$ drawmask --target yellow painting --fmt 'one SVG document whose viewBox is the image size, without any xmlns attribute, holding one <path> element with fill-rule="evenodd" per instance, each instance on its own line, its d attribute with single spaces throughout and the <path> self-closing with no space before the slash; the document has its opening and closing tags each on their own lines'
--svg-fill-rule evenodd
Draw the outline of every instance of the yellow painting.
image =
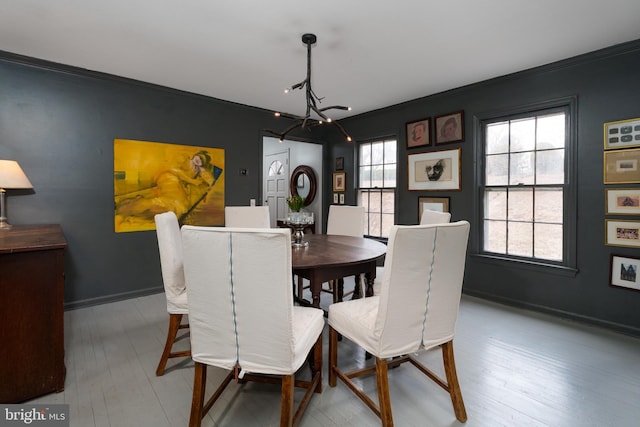
<svg viewBox="0 0 640 427">
<path fill-rule="evenodd" d="M 114 180 L 115 232 L 155 230 L 154 215 L 173 210 L 181 224 L 212 226 L 224 225 L 224 149 L 181 145 L 120 139 L 114 139 Z"/>
</svg>

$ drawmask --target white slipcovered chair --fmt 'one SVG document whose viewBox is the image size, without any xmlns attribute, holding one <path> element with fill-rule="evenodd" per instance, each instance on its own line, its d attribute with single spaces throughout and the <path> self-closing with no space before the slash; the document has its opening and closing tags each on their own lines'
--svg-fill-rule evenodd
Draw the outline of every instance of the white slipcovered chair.
<svg viewBox="0 0 640 427">
<path fill-rule="evenodd" d="M 180 228 L 176 214 L 170 211 L 155 216 L 156 232 L 158 243 L 163 281 L 169 318 L 169 325 L 164 349 L 156 371 L 156 376 L 162 376 L 169 358 L 184 357 L 192 356 L 190 351 L 184 351 L 172 352 L 173 345 L 176 340 L 179 329 L 189 328 L 189 324 L 181 324 L 183 315 L 188 314 L 188 306 L 183 267 L 183 258 Z"/>
<path fill-rule="evenodd" d="M 264 228 L 270 228 L 270 215 L 268 206 L 225 206 L 225 226 L 228 227 Z"/>
<path fill-rule="evenodd" d="M 456 418 L 463 423 L 467 419 L 465 407 L 457 378 L 453 350 L 453 343 L 463 280 L 469 230 L 469 223 L 465 220 L 460 222 L 433 225 L 393 226 L 390 234 L 380 294 L 367 298 L 347 301 L 329 306 L 329 385 L 334 388 L 337 377 L 342 381 L 381 418 L 382 426 L 393 426 L 387 369 L 408 361 L 450 393 Z M 343 372 L 337 367 L 338 333 L 362 347 L 375 358 L 375 366 L 350 372 Z M 442 351 L 446 378 L 446 382 L 424 366 L 413 356 L 408 356 L 440 345 Z M 378 396 L 378 405 L 354 384 L 351 379 L 376 372 Z"/>
<path fill-rule="evenodd" d="M 420 224 L 423 225 L 449 223 L 451 218 L 451 213 L 449 212 L 433 211 L 435 210 L 424 209 L 420 220 Z M 373 291 L 374 289 L 374 295 L 379 294 L 381 279 L 383 275 L 383 267 L 376 267 L 376 278 L 374 281 Z"/>
<path fill-rule="evenodd" d="M 280 418 L 280 426 L 296 425 L 314 392 L 322 392 L 322 334 L 324 319 L 322 309 L 294 306 L 291 296 L 292 271 L 291 260 L 291 234 L 289 229 L 261 229 L 183 226 L 182 230 L 191 332 L 192 357 L 195 363 L 195 369 L 190 426 L 200 426 L 201 421 L 232 379 L 272 382 L 280 379 L 282 391 Z M 205 405 L 206 370 L 209 365 L 230 371 Z M 296 380 L 295 375 L 313 349 L 312 378 L 308 381 Z M 294 385 L 307 389 L 294 415 Z"/>
<path fill-rule="evenodd" d="M 436 211 L 428 209 L 424 209 L 421 216 L 420 224 L 424 225 L 428 224 L 432 224 L 449 223 L 451 218 L 451 212 L 446 212 Z"/>
<path fill-rule="evenodd" d="M 362 237 L 364 230 L 364 220 L 365 210 L 363 206 L 330 205 L 327 221 L 327 235 L 342 235 L 358 237 Z M 330 290 L 324 290 L 333 293 L 333 303 L 338 302 L 343 300 L 344 294 L 344 278 L 336 278 L 330 285 Z M 354 277 L 354 290 L 360 290 L 361 285 L 360 274 Z"/>
</svg>

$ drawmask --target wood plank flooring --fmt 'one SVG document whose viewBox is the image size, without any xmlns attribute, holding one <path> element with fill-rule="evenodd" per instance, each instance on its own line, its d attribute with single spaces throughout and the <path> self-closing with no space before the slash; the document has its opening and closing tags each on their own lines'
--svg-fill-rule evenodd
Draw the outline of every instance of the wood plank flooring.
<svg viewBox="0 0 640 427">
<path fill-rule="evenodd" d="M 394 419 L 397 426 L 487 426 L 619 427 L 640 425 L 640 339 L 595 327 L 463 296 L 454 346 L 459 377 L 468 415 L 465 425 L 456 421 L 448 395 L 408 363 L 390 371 L 390 387 Z M 184 426 L 188 424 L 193 376 L 193 362 L 170 360 L 164 377 L 155 377 L 155 369 L 162 350 L 168 323 L 163 293 L 124 301 L 65 312 L 66 385 L 64 392 L 36 398 L 33 403 L 68 403 L 70 407 L 70 424 L 76 427 L 139 427 Z M 280 388 L 264 384 L 231 384 L 204 420 L 202 426 L 277 426 L 279 418 Z M 305 427 L 336 426 L 347 427 L 380 425 L 374 414 L 340 383 L 333 389 L 327 385 L 326 369 L 328 337 L 325 330 L 324 393 L 314 396 L 300 424 Z M 340 366 L 368 364 L 361 349 L 344 339 L 340 344 Z M 420 359 L 442 375 L 440 350 L 423 353 Z M 209 367 L 208 389 L 213 390 L 225 372 Z M 375 377 L 360 379 L 365 391 L 375 399 Z M 322 303 L 327 304 L 332 296 L 325 294 Z M 187 349 L 187 336 L 180 344 Z"/>
</svg>

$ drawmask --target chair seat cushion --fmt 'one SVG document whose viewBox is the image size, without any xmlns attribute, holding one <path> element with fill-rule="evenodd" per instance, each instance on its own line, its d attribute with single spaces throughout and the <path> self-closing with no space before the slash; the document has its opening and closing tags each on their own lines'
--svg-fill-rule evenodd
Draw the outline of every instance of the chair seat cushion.
<svg viewBox="0 0 640 427">
<path fill-rule="evenodd" d="M 309 307 L 293 306 L 293 331 L 294 353 L 295 360 L 293 364 L 295 373 L 304 362 L 309 352 L 317 340 L 324 327 L 324 320 L 323 311 L 316 308 Z"/>
<path fill-rule="evenodd" d="M 328 320 L 330 326 L 331 326 L 348 339 L 358 344 L 366 350 L 377 356 L 377 344 L 380 338 L 374 336 L 375 324 L 378 311 L 379 296 L 370 297 L 352 300 L 330 305 Z"/>
</svg>

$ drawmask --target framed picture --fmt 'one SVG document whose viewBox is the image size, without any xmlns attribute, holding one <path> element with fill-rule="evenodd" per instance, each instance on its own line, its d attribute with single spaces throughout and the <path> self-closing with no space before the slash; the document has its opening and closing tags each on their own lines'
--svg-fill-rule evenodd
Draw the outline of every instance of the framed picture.
<svg viewBox="0 0 640 427">
<path fill-rule="evenodd" d="M 435 145 L 463 141 L 464 137 L 464 116 L 463 111 L 460 111 L 435 117 Z"/>
<path fill-rule="evenodd" d="M 429 190 L 433 191 L 448 190 L 460 190 L 460 149 L 455 149 L 451 150 L 443 150 L 412 154 L 408 154 L 408 191 L 422 191 Z"/>
<path fill-rule="evenodd" d="M 416 121 L 407 123 L 406 128 L 407 148 L 412 148 L 430 145 L 430 118 L 426 118 Z"/>
<path fill-rule="evenodd" d="M 640 118 L 636 118 L 634 119 L 630 119 L 605 123 L 604 124 L 604 149 L 606 150 L 620 148 L 628 148 L 638 146 L 640 146 Z"/>
<path fill-rule="evenodd" d="M 333 193 L 333 202 L 334 204 L 338 204 L 339 202 L 339 194 L 337 193 Z"/>
<path fill-rule="evenodd" d="M 610 184 L 633 183 L 640 183 L 640 149 L 627 149 L 629 150 L 604 151 L 604 184 Z"/>
<path fill-rule="evenodd" d="M 340 193 L 339 196 L 339 204 L 341 204 L 341 205 L 345 203 L 345 197 L 344 193 Z"/>
<path fill-rule="evenodd" d="M 610 285 L 613 286 L 623 287 L 640 290 L 640 283 L 638 273 L 638 267 L 640 264 L 640 258 L 617 255 L 612 254 L 610 264 Z"/>
<path fill-rule="evenodd" d="M 336 192 L 341 192 L 345 191 L 346 187 L 346 173 L 344 172 L 336 172 L 334 173 L 333 174 L 333 191 Z"/>
<path fill-rule="evenodd" d="M 439 197 L 435 198 L 431 197 L 419 197 L 418 208 L 418 219 L 420 219 L 424 210 L 431 210 L 441 212 L 449 212 L 449 197 Z"/>
<path fill-rule="evenodd" d="M 616 246 L 640 248 L 640 221 L 630 220 L 616 220 L 606 219 L 605 222 L 606 225 L 605 230 L 605 244 L 609 246 Z"/>
<path fill-rule="evenodd" d="M 640 188 L 619 188 L 611 189 L 607 188 L 605 200 L 606 206 L 606 214 L 617 215 L 640 215 Z"/>
<path fill-rule="evenodd" d="M 336 160 L 336 166 L 335 164 L 336 171 L 340 171 L 344 170 L 344 157 L 337 157 Z"/>
</svg>

